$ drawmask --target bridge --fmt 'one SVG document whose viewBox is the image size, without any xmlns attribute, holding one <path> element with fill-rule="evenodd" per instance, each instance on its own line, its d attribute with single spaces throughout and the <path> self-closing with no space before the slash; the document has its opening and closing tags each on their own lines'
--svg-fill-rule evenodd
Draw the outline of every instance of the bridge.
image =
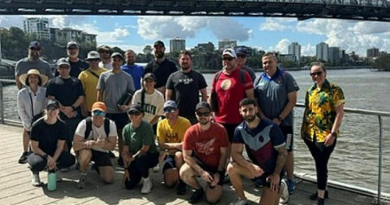
<svg viewBox="0 0 390 205">
<path fill-rule="evenodd" d="M 256 17 L 260 16 L 265 17 L 286 17 L 295 18 L 302 20 L 313 18 L 327 18 L 374 21 L 390 22 L 390 0 L 0 0 L 0 15 L 107 15 L 160 15 L 183 16 L 237 16 Z"/>
</svg>

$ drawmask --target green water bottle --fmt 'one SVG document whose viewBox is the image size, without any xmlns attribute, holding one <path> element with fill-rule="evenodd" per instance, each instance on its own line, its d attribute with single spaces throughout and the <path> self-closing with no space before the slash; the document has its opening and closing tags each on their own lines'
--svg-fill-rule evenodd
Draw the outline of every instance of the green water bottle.
<svg viewBox="0 0 390 205">
<path fill-rule="evenodd" d="M 47 187 L 48 191 L 55 191 L 56 189 L 56 172 L 54 168 L 53 170 L 49 170 L 48 172 L 47 183 Z"/>
</svg>

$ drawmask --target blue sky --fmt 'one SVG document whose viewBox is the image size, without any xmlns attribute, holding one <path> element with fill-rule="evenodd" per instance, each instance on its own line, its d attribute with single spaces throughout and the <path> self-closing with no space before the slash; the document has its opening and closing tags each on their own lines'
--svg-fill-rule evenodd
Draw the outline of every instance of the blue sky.
<svg viewBox="0 0 390 205">
<path fill-rule="evenodd" d="M 169 39 L 177 37 L 186 39 L 186 47 L 191 48 L 200 43 L 212 42 L 217 48 L 219 39 L 233 39 L 238 41 L 238 45 L 244 45 L 261 49 L 267 51 L 278 51 L 282 53 L 287 53 L 287 46 L 293 42 L 298 42 L 302 47 L 302 55 L 315 55 L 315 45 L 321 42 L 325 42 L 332 46 L 337 46 L 349 53 L 353 51 L 365 57 L 367 48 L 375 47 L 383 51 L 390 52 L 390 23 L 381 22 L 355 21 L 327 19 L 311 19 L 304 21 L 298 21 L 293 18 L 233 17 L 199 17 L 155 16 L 75 16 L 55 15 L 57 16 L 47 16 L 50 20 L 50 26 L 60 28 L 69 27 L 82 30 L 89 33 L 98 34 L 98 44 L 106 44 L 124 49 L 132 49 L 139 53 L 147 45 L 151 45 L 156 40 L 162 39 L 169 48 Z M 30 16 L 0 16 L 0 27 L 6 27 L 15 26 L 22 27 L 24 18 Z"/>
</svg>

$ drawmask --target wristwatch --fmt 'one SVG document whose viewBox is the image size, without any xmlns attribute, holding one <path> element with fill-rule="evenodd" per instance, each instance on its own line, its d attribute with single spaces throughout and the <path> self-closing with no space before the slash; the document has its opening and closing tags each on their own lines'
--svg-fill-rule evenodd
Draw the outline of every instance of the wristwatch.
<svg viewBox="0 0 390 205">
<path fill-rule="evenodd" d="M 281 121 L 283 121 L 283 118 L 279 116 L 276 118 Z"/>
<path fill-rule="evenodd" d="M 46 154 L 45 153 L 42 157 L 45 159 L 48 159 L 48 155 Z"/>
<path fill-rule="evenodd" d="M 337 137 L 337 133 L 335 132 L 331 132 L 331 135 L 336 138 Z"/>
<path fill-rule="evenodd" d="M 74 112 L 76 109 L 76 107 L 72 105 L 73 106 L 71 106 Z"/>
</svg>

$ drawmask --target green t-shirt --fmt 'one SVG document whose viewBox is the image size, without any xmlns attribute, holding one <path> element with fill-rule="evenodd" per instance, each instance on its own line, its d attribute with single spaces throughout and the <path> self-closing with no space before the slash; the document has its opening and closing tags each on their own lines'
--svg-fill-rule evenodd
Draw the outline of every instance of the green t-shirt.
<svg viewBox="0 0 390 205">
<path fill-rule="evenodd" d="M 157 153 L 157 152 L 154 135 L 152 127 L 148 122 L 142 121 L 139 127 L 134 129 L 132 126 L 132 123 L 127 124 L 123 130 L 123 137 L 124 145 L 128 146 L 131 153 L 134 154 L 139 151 L 142 147 L 144 145 L 150 146 L 148 153 Z"/>
</svg>

